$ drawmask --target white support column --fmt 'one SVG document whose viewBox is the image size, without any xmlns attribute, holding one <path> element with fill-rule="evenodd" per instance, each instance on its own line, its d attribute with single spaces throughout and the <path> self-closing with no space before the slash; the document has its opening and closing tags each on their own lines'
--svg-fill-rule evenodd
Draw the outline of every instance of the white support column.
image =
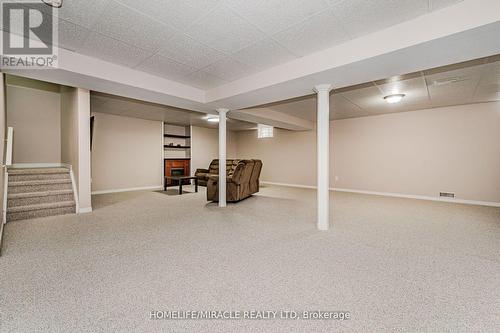
<svg viewBox="0 0 500 333">
<path fill-rule="evenodd" d="M 323 84 L 315 86 L 314 90 L 317 94 L 317 228 L 320 230 L 329 230 L 329 93 L 331 89 L 331 85 L 327 84 Z"/>
<path fill-rule="evenodd" d="M 229 110 L 225 108 L 220 108 L 216 110 L 219 114 L 219 207 L 226 207 L 226 115 Z"/>
<path fill-rule="evenodd" d="M 86 213 L 92 211 L 91 198 L 91 168 L 90 145 L 90 91 L 86 89 L 67 87 L 62 87 L 61 94 L 61 162 L 71 165 L 75 183 L 76 191 L 75 199 L 78 200 L 79 213 Z"/>
<path fill-rule="evenodd" d="M 82 88 L 77 88 L 76 90 L 78 107 L 77 113 L 78 121 L 78 183 L 79 213 L 92 212 L 91 195 L 91 167 L 90 144 L 90 91 Z"/>
</svg>

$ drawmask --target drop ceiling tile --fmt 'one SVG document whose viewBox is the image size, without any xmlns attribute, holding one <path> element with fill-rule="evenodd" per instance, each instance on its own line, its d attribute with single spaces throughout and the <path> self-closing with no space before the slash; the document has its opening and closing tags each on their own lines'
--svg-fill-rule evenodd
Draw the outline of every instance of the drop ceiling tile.
<svg viewBox="0 0 500 333">
<path fill-rule="evenodd" d="M 310 18 L 309 19 L 294 26 L 273 36 L 277 41 L 295 54 L 303 56 L 313 52 L 322 50 L 333 46 L 349 39 L 342 26 L 334 15 L 334 11 L 328 10 Z"/>
<path fill-rule="evenodd" d="M 385 108 L 397 109 L 399 111 L 405 111 L 421 109 L 431 107 L 431 101 L 427 89 L 425 78 L 421 76 L 416 78 L 399 81 L 391 82 L 376 85 L 381 92 L 381 97 L 393 94 L 405 94 L 405 96 L 401 102 L 394 105 L 390 105 L 384 100 L 380 101 L 379 105 L 372 110 L 383 112 Z"/>
<path fill-rule="evenodd" d="M 133 0 L 116 0 L 119 2 L 137 10 L 158 20 L 168 24 L 180 30 L 184 30 L 188 26 L 189 26 L 202 16 L 209 10 L 217 4 L 218 0 L 185 0 L 181 1 L 175 0 L 148 0 L 146 6 L 144 2 Z"/>
<path fill-rule="evenodd" d="M 187 30 L 187 34 L 204 44 L 226 53 L 232 53 L 258 41 L 266 37 L 263 33 L 227 8 L 220 6 L 217 8 Z"/>
<path fill-rule="evenodd" d="M 463 1 L 464 0 L 430 0 L 429 3 L 430 7 L 429 10 L 432 11 L 433 11 L 444 8 L 448 6 L 454 5 Z"/>
<path fill-rule="evenodd" d="M 500 100 L 500 61 L 489 63 L 481 66 L 481 76 L 473 98 L 473 102 L 481 102 L 496 101 Z"/>
<path fill-rule="evenodd" d="M 91 105 L 91 110 L 94 112 L 99 112 L 102 106 L 103 107 L 107 100 L 107 98 L 91 93 L 91 97 L 90 101 Z"/>
<path fill-rule="evenodd" d="M 263 108 L 270 109 L 277 112 L 285 113 L 289 115 L 308 120 L 312 121 L 316 119 L 316 99 L 314 95 L 295 99 L 279 103 L 275 103 L 268 105 Z"/>
<path fill-rule="evenodd" d="M 152 51 L 156 51 L 176 32 L 173 28 L 161 23 L 118 3 L 114 3 L 108 7 L 94 27 L 95 31 L 107 36 L 120 40 L 137 47 Z"/>
<path fill-rule="evenodd" d="M 500 84 L 500 61 L 499 61 L 491 63 L 485 64 L 481 66 L 481 79 L 480 84 Z"/>
<path fill-rule="evenodd" d="M 327 3 L 323 0 L 310 0 L 306 1 L 300 0 L 254 0 L 250 1 L 246 0 L 225 0 L 224 3 L 240 15 L 267 33 L 272 34 L 283 30 L 315 14 L 328 9 Z"/>
<path fill-rule="evenodd" d="M 358 117 L 366 114 L 363 109 L 354 104 L 350 101 L 340 94 L 332 94 L 330 97 L 330 120 L 336 119 L 340 119 L 352 117 Z M 316 119 L 316 114 L 314 118 Z"/>
<path fill-rule="evenodd" d="M 151 53 L 111 38 L 92 32 L 89 35 L 82 47 L 77 51 L 80 53 L 114 63 L 130 67 L 133 67 L 150 56 Z"/>
<path fill-rule="evenodd" d="M 158 76 L 173 80 L 179 79 L 192 73 L 197 70 L 195 68 L 181 64 L 170 59 L 159 55 L 155 55 L 152 57 L 147 59 L 136 68 L 136 69 Z"/>
<path fill-rule="evenodd" d="M 474 92 L 479 82 L 481 74 L 481 68 L 485 68 L 483 64 L 482 66 L 476 66 L 428 75 L 426 75 L 426 80 L 432 104 L 435 107 L 447 105 L 453 105 L 469 103 L 472 101 Z"/>
<path fill-rule="evenodd" d="M 58 46 L 72 51 L 76 51 L 82 47 L 86 39 L 90 35 L 90 30 L 83 27 L 64 20 L 59 19 L 58 28 Z"/>
<path fill-rule="evenodd" d="M 473 93 L 477 84 L 477 80 L 467 79 L 469 80 L 449 84 L 441 86 L 429 86 L 429 93 L 431 97 L 431 102 L 434 107 L 449 105 L 463 104 L 472 102 L 473 97 Z"/>
<path fill-rule="evenodd" d="M 202 89 L 210 89 L 218 86 L 228 82 L 218 77 L 208 73 L 201 70 L 202 71 L 197 71 L 188 75 L 188 76 L 182 78 L 178 81 Z"/>
<path fill-rule="evenodd" d="M 281 45 L 270 38 L 265 39 L 247 47 L 233 54 L 233 57 L 246 64 L 252 66 L 257 69 L 264 69 L 296 59 L 297 57 Z"/>
<path fill-rule="evenodd" d="M 203 71 L 207 73 L 218 77 L 222 79 L 230 82 L 243 77 L 255 71 L 254 69 L 242 63 L 231 57 L 227 57 L 203 69 Z"/>
<path fill-rule="evenodd" d="M 178 33 L 174 37 L 164 44 L 164 46 L 158 54 L 166 56 L 180 63 L 182 63 L 198 69 L 202 68 L 223 58 L 227 55 L 204 45 L 198 42 L 184 34 Z"/>
<path fill-rule="evenodd" d="M 397 24 L 424 14 L 428 12 L 428 0 L 349 0 L 335 3 L 332 7 L 336 16 L 341 22 L 348 34 L 354 38 L 366 34 Z"/>
<path fill-rule="evenodd" d="M 500 83 L 496 84 L 490 83 L 492 84 L 482 84 L 478 86 L 475 94 L 473 100 L 473 102 L 481 102 L 500 101 Z"/>
<path fill-rule="evenodd" d="M 112 2 L 108 0 L 88 0 L 84 1 L 76 0 L 66 0 L 61 8 L 53 8 L 49 6 L 43 7 L 47 13 L 50 13 L 56 17 L 90 29 L 94 25 L 101 15 Z"/>
<path fill-rule="evenodd" d="M 367 87 L 349 91 L 342 92 L 341 95 L 345 98 L 352 103 L 365 110 L 370 109 L 376 107 L 384 106 L 389 104 L 383 100 L 383 95 L 379 89 L 374 85 Z"/>
<path fill-rule="evenodd" d="M 428 95 L 426 83 L 425 78 L 421 77 L 416 77 L 416 78 L 398 81 L 384 83 L 382 84 L 376 84 L 383 96 L 394 94 L 405 94 L 404 100 L 407 104 L 410 100 L 413 101 L 424 101 L 428 100 Z"/>
</svg>

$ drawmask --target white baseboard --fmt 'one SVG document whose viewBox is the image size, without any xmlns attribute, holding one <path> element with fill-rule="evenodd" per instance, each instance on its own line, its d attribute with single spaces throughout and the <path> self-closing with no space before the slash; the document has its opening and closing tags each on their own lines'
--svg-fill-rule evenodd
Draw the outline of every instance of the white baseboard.
<svg viewBox="0 0 500 333">
<path fill-rule="evenodd" d="M 163 186 L 148 186 L 144 187 L 127 188 L 119 189 L 106 190 L 96 191 L 92 191 L 91 193 L 92 195 L 101 194 L 115 193 L 124 192 L 134 191 L 147 190 L 159 190 L 163 189 Z"/>
<path fill-rule="evenodd" d="M 330 191 L 346 192 L 373 195 L 402 198 L 403 198 L 432 201 L 444 202 L 464 204 L 496 207 L 500 207 L 500 203 L 496 202 L 481 201 L 473 200 L 446 198 L 418 195 L 414 195 L 395 193 L 385 192 L 371 191 L 350 189 L 338 188 L 330 188 Z M 316 186 L 301 185 L 297 184 L 284 183 L 261 181 L 261 184 L 273 185 L 291 187 L 312 189 L 316 189 Z"/>
<path fill-rule="evenodd" d="M 357 193 L 362 194 L 375 195 L 391 197 L 404 198 L 422 200 L 444 202 L 464 204 L 496 207 L 500 207 L 500 203 L 494 202 L 483 201 L 471 200 L 452 198 L 444 198 L 428 196 L 418 195 L 413 195 L 396 193 L 382 192 L 373 191 L 357 190 L 350 189 L 334 188 L 334 191 L 342 192 Z"/>
<path fill-rule="evenodd" d="M 282 183 L 276 182 L 260 181 L 260 184 L 267 185 L 272 185 L 289 187 L 304 188 L 310 189 L 314 189 L 318 188 L 316 186 L 302 185 L 298 184 Z"/>
<path fill-rule="evenodd" d="M 92 212 L 92 207 L 87 207 L 83 208 L 79 208 L 78 213 L 88 213 Z"/>
</svg>

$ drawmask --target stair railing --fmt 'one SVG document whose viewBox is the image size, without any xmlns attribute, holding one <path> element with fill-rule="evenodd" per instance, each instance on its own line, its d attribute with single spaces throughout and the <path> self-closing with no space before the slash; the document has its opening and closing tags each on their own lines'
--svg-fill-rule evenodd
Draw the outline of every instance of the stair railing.
<svg viewBox="0 0 500 333">
<path fill-rule="evenodd" d="M 0 255 L 1 255 L 3 236 L 4 225 L 6 222 L 7 209 L 8 183 L 8 169 L 12 164 L 13 140 L 13 127 L 8 127 L 7 135 L 6 148 L 5 163 L 3 166 L 3 180 L 4 186 L 3 190 L 2 221 L 0 224 Z"/>
<path fill-rule="evenodd" d="M 8 127 L 7 135 L 6 154 L 6 161 L 5 165 L 8 167 L 12 165 L 13 145 L 13 127 Z"/>
<path fill-rule="evenodd" d="M 6 223 L 7 202 L 8 178 L 8 167 L 12 166 L 13 144 L 13 127 L 8 127 L 7 135 L 6 150 L 6 155 L 4 169 L 4 175 L 3 204 L 3 209 L 2 224 Z"/>
</svg>

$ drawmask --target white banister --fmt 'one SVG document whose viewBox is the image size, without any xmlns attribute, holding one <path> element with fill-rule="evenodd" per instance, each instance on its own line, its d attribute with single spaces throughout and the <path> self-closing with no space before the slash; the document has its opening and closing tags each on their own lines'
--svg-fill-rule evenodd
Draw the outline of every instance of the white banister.
<svg viewBox="0 0 500 333">
<path fill-rule="evenodd" d="M 4 171 L 3 180 L 4 186 L 3 191 L 2 214 L 2 224 L 6 223 L 7 206 L 8 174 L 8 167 L 12 166 L 13 144 L 13 127 L 8 127 L 7 134 L 6 148 L 5 163 L 3 173 Z"/>
<path fill-rule="evenodd" d="M 8 172 L 7 167 L 4 167 L 4 171 L 3 180 L 4 184 L 3 193 L 2 214 L 2 224 L 5 224 L 6 222 L 7 207 L 8 185 Z"/>
<path fill-rule="evenodd" d="M 8 127 L 7 137 L 6 152 L 6 160 L 5 164 L 7 167 L 12 165 L 13 145 L 13 127 Z"/>
</svg>

